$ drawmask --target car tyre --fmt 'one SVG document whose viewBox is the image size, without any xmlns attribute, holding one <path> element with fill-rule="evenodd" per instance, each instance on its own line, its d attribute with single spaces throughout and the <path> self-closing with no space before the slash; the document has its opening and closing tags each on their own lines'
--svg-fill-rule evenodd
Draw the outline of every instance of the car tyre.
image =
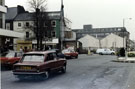
<svg viewBox="0 0 135 89">
<path fill-rule="evenodd" d="M 64 65 L 61 70 L 62 73 L 66 73 L 66 65 Z"/>
<path fill-rule="evenodd" d="M 77 59 L 78 58 L 78 54 L 75 58 Z"/>
<path fill-rule="evenodd" d="M 98 54 L 102 55 L 104 54 L 100 53 Z"/>
</svg>

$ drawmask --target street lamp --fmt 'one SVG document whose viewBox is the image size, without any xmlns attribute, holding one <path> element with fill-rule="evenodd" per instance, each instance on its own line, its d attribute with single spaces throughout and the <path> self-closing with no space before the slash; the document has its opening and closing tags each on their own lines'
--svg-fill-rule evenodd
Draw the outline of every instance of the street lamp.
<svg viewBox="0 0 135 89">
<path fill-rule="evenodd" d="M 125 24 L 125 20 L 129 19 L 130 20 L 133 18 L 123 18 L 123 48 L 125 48 L 124 43 L 124 32 Z M 125 43 L 126 43 L 126 42 L 125 41 Z"/>
<path fill-rule="evenodd" d="M 125 21 L 126 19 L 131 20 L 132 18 L 123 18 L 123 47 L 125 49 L 125 56 L 127 60 L 127 51 L 126 51 L 126 38 L 125 38 L 125 44 L 124 44 L 124 36 L 125 34 L 124 35 Z M 125 46 L 124 46 L 125 45 Z"/>
</svg>

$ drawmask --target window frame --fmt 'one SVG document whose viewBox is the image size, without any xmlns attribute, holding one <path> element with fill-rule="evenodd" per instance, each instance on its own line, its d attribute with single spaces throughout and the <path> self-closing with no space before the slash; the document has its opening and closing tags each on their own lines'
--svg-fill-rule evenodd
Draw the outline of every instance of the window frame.
<svg viewBox="0 0 135 89">
<path fill-rule="evenodd" d="M 18 27 L 21 27 L 22 25 L 22 23 L 18 22 Z"/>
<path fill-rule="evenodd" d="M 52 20 L 51 22 L 51 26 L 54 27 L 56 27 L 56 20 Z M 54 25 L 54 23 L 55 23 L 55 24 Z"/>
</svg>

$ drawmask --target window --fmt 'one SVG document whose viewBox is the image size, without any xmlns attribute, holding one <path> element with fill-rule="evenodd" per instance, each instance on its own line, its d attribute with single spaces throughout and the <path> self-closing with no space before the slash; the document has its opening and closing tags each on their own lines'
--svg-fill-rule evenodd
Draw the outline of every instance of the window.
<svg viewBox="0 0 135 89">
<path fill-rule="evenodd" d="M 0 5 L 3 5 L 3 0 L 0 0 Z"/>
<path fill-rule="evenodd" d="M 29 38 L 29 32 L 26 32 L 26 38 Z"/>
<path fill-rule="evenodd" d="M 26 22 L 26 27 L 29 27 L 29 22 Z"/>
<path fill-rule="evenodd" d="M 54 60 L 54 54 L 53 53 L 49 53 L 47 56 L 46 61 Z"/>
<path fill-rule="evenodd" d="M 44 60 L 44 55 L 42 54 L 27 54 L 23 56 L 22 60 L 25 61 L 38 62 L 43 62 Z"/>
<path fill-rule="evenodd" d="M 18 27 L 21 27 L 21 23 L 18 23 Z"/>
<path fill-rule="evenodd" d="M 2 19 L 3 21 L 2 17 L 2 13 L 0 11 L 0 28 L 2 28 L 3 24 Z"/>
<path fill-rule="evenodd" d="M 10 23 L 6 23 L 6 29 L 10 30 Z"/>
<path fill-rule="evenodd" d="M 44 22 L 44 27 L 47 27 L 47 22 Z"/>
<path fill-rule="evenodd" d="M 56 37 L 56 36 L 55 32 L 52 32 L 52 37 Z"/>
<path fill-rule="evenodd" d="M 19 53 L 16 53 L 16 57 L 21 57 L 23 54 L 21 52 L 17 52 Z"/>
<path fill-rule="evenodd" d="M 51 21 L 51 25 L 52 27 L 56 27 L 56 21 Z"/>
</svg>

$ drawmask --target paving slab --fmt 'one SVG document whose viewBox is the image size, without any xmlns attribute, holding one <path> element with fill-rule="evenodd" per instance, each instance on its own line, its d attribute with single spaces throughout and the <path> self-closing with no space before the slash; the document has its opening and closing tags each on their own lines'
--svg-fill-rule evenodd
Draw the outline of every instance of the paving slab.
<svg viewBox="0 0 135 89">
<path fill-rule="evenodd" d="M 119 57 L 116 59 L 111 61 L 117 62 L 130 63 L 135 63 L 135 57 L 126 57 L 128 58 L 123 57 Z"/>
</svg>

